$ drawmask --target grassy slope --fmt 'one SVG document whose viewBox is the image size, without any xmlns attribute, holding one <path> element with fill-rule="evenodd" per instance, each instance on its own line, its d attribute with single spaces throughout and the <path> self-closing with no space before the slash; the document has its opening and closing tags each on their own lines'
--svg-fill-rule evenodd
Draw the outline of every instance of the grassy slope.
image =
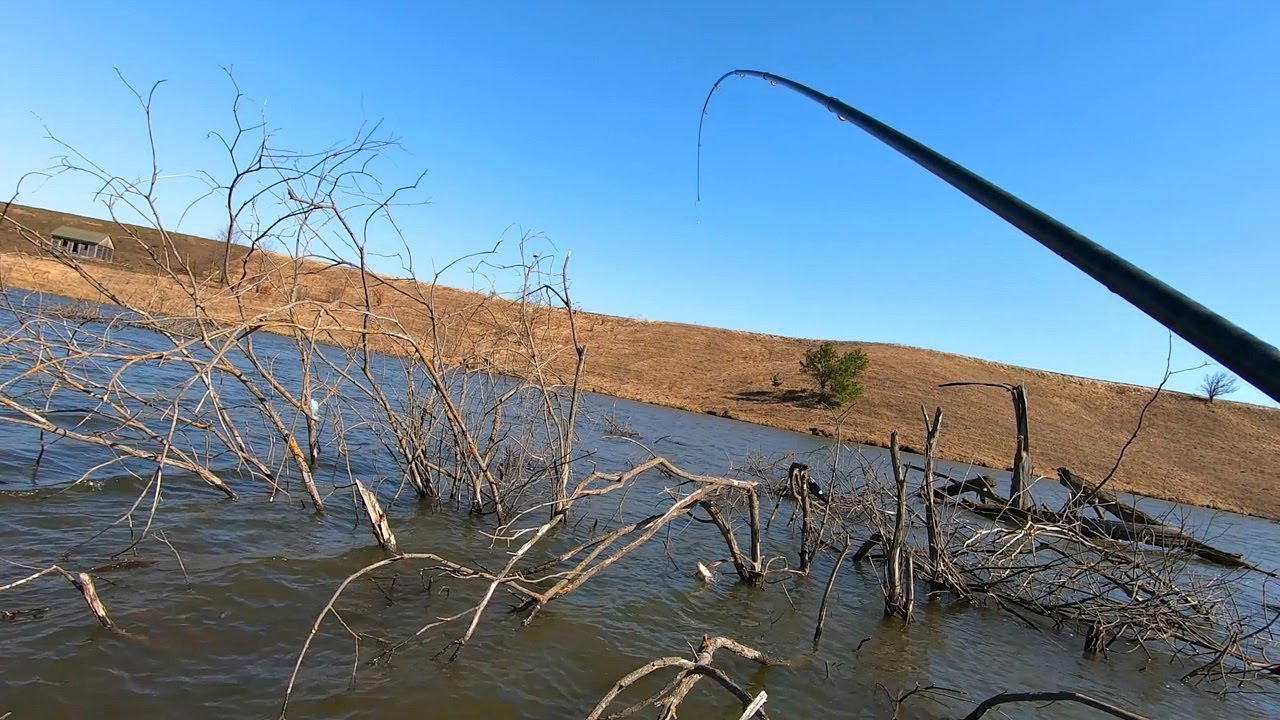
<svg viewBox="0 0 1280 720">
<path fill-rule="evenodd" d="M 923 445 L 921 406 L 941 405 L 946 411 L 939 453 L 948 459 L 1006 468 L 1013 454 L 1011 402 L 1003 391 L 977 388 L 938 389 L 938 383 L 961 380 L 1026 383 L 1030 405 L 1033 459 L 1038 471 L 1051 475 L 1059 464 L 1096 479 L 1106 474 L 1132 429 L 1151 390 L 1020 368 L 966 357 L 894 345 L 860 344 L 871 359 L 866 392 L 846 420 L 845 436 L 852 440 L 884 445 L 891 430 L 899 430 L 905 444 Z M 696 411 L 725 411 L 742 420 L 798 431 L 833 427 L 833 413 L 807 404 L 801 391 L 808 386 L 799 372 L 800 358 L 813 342 L 665 322 L 648 322 L 586 314 L 579 320 L 588 353 L 586 389 L 615 396 Z M 1189 396 L 1167 392 L 1152 407 L 1142 434 L 1117 475 L 1114 487 L 1152 496 L 1280 518 L 1280 411 L 1237 403 L 1208 404 Z M 4 285 L 94 299 L 95 291 L 57 262 L 12 254 L 32 251 L 6 223 L 0 230 Z M 168 291 L 156 278 L 153 262 L 144 250 L 126 242 L 117 244 L 117 263 L 99 273 L 112 287 L 125 288 L 136 301 L 153 303 Z M 9 211 L 21 223 L 45 233 L 62 223 L 111 231 L 109 224 L 45 210 L 15 207 Z M 197 238 L 173 236 L 174 244 L 206 273 L 221 264 L 221 245 Z M 436 297 L 442 305 L 462 308 L 482 301 L 477 294 L 440 288 Z M 784 380 L 781 389 L 770 386 L 775 373 Z M 274 300 L 265 295 L 255 301 L 267 308 Z M 350 277 L 335 280 L 349 286 Z M 393 301 L 386 312 L 397 313 Z"/>
</svg>

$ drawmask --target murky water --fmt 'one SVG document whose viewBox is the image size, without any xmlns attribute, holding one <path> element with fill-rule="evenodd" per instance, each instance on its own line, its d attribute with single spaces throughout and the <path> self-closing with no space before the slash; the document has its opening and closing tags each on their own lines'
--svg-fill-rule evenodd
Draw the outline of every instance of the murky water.
<svg viewBox="0 0 1280 720">
<path fill-rule="evenodd" d="M 362 635 L 359 643 L 330 618 L 307 658 L 288 714 L 300 718 L 581 718 L 621 675 L 658 656 L 685 655 L 703 634 L 725 634 L 794 664 L 764 669 L 727 657 L 718 659 L 730 673 L 767 692 L 773 717 L 889 717 L 886 694 L 930 684 L 965 691 L 974 701 L 1003 690 L 1076 690 L 1108 698 L 1155 718 L 1280 717 L 1280 702 L 1261 696 L 1220 697 L 1177 682 L 1185 668 L 1135 653 L 1092 660 L 1081 655 L 1081 639 L 1067 632 L 1033 632 L 997 610 L 923 602 L 911 627 L 883 620 L 881 595 L 871 566 L 854 567 L 841 577 L 820 647 L 811 643 L 817 608 L 834 555 L 820 554 L 812 576 L 758 590 L 736 585 L 729 576 L 708 587 L 694 578 L 693 561 L 721 558 L 724 545 L 712 526 L 683 521 L 564 600 L 547 606 L 527 629 L 503 612 L 512 603 L 501 597 L 474 640 L 452 665 L 434 656 L 459 630 L 434 635 L 373 663 L 382 649 L 437 617 L 471 606 L 477 587 L 456 579 L 425 584 L 419 565 L 394 565 L 354 584 L 338 605 L 344 622 Z M 100 593 L 122 633 L 97 627 L 73 587 L 59 577 L 48 577 L 0 595 L 0 611 L 37 611 L 0 624 L 0 718 L 276 717 L 290 673 L 311 623 L 343 577 L 382 556 L 343 489 L 333 489 L 339 468 L 374 481 L 387 471 L 358 448 L 327 460 L 320 473 L 332 510 L 321 518 L 245 484 L 242 500 L 230 502 L 194 479 L 170 473 L 152 537 L 131 554 L 152 564 L 97 573 Z M 146 482 L 119 471 L 67 488 L 101 453 L 61 441 L 44 456 L 39 484 L 29 478 L 37 447 L 31 432 L 0 422 L 0 585 L 30 573 L 10 562 L 40 568 L 56 561 L 76 570 L 96 567 L 130 544 L 128 527 L 104 530 L 133 505 Z M 711 417 L 588 395 L 581 441 L 599 467 L 617 470 L 647 456 L 636 444 L 606 437 L 593 417 L 614 416 L 665 456 L 692 472 L 726 473 L 753 452 L 816 458 L 826 453 L 829 441 Z M 490 547 L 478 531 L 492 528 L 449 506 L 431 510 L 405 493 L 388 506 L 401 548 L 494 567 L 507 549 Z M 1192 509 L 1188 522 L 1270 568 L 1280 529 L 1268 521 Z M 735 702 L 707 684 L 686 703 L 682 717 L 737 717 Z M 963 716 L 972 703 L 922 699 L 903 706 L 903 718 Z M 642 517 L 664 485 L 659 477 L 634 489 L 619 517 Z M 1079 707 L 1055 706 L 1033 711 L 1024 706 L 1008 711 L 1011 717 L 1093 718 Z M 770 532 L 770 546 L 794 552 L 793 530 L 778 522 Z M 590 517 L 548 544 L 563 548 L 590 534 Z M 174 381 L 158 372 L 150 381 L 158 394 Z M 867 458 L 880 462 L 881 450 L 861 448 Z"/>
</svg>

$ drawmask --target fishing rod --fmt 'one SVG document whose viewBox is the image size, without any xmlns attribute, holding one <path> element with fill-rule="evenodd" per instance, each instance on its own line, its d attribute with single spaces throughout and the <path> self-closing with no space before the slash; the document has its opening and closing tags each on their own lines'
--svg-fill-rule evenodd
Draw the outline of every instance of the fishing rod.
<svg viewBox="0 0 1280 720">
<path fill-rule="evenodd" d="M 712 95 L 728 77 L 757 77 L 797 92 L 882 141 L 999 216 L 1166 327 L 1272 398 L 1280 403 L 1280 351 L 1109 250 L 987 180 L 919 142 L 843 102 L 785 77 L 757 70 L 734 70 L 720 77 L 708 93 L 699 127 L 699 149 L 701 145 L 702 126 Z"/>
</svg>

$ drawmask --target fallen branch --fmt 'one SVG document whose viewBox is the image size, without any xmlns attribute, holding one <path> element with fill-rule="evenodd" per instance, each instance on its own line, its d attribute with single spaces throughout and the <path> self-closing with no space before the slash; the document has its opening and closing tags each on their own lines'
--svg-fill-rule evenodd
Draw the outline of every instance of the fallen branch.
<svg viewBox="0 0 1280 720">
<path fill-rule="evenodd" d="M 49 574 L 59 574 L 77 588 L 90 611 L 101 625 L 108 630 L 114 630 L 115 626 L 97 593 L 96 586 L 91 576 L 84 572 L 72 573 L 55 564 L 19 580 L 0 586 L 0 592 L 15 588 Z"/>
<path fill-rule="evenodd" d="M 715 652 L 720 649 L 726 649 L 744 658 L 763 665 L 788 664 L 723 636 L 705 637 L 693 661 L 677 657 L 665 657 L 646 663 L 617 681 L 591 711 L 586 720 L 600 720 L 608 708 L 626 688 L 654 672 L 671 667 L 680 668 L 676 677 L 659 691 L 619 712 L 608 716 L 612 718 L 624 718 L 648 706 L 661 707 L 660 720 L 674 720 L 681 702 L 702 677 L 710 677 L 741 701 L 744 711 L 739 720 L 747 720 L 753 717 L 767 720 L 768 716 L 761 708 L 767 696 L 762 692 L 753 697 L 719 669 L 712 667 Z"/>
<path fill-rule="evenodd" d="M 307 635 L 294 666 L 283 700 L 279 717 L 286 718 L 287 708 L 302 664 L 311 645 L 328 615 L 336 613 L 336 603 L 349 585 L 359 578 L 375 570 L 398 562 L 414 560 L 431 560 L 456 577 L 467 579 L 481 579 L 499 582 L 514 592 L 529 599 L 541 599 L 540 595 L 522 586 L 513 580 L 475 570 L 444 559 L 437 555 L 429 553 L 401 553 L 401 554 L 367 565 L 348 576 L 338 587 L 317 616 Z M 449 621 L 458 619 L 473 611 L 468 611 L 453 616 L 444 620 Z M 427 628 L 436 626 L 441 623 L 432 623 L 409 638 L 420 636 Z"/>
<path fill-rule="evenodd" d="M 366 488 L 360 480 L 356 479 L 354 483 L 361 506 L 369 521 L 376 540 L 390 558 L 399 555 L 396 539 L 385 514 L 375 494 Z"/>
<path fill-rule="evenodd" d="M 1026 702 L 1051 703 L 1056 702 L 1072 702 L 1085 705 L 1124 720 L 1150 720 L 1146 717 L 1111 704 L 1079 693 L 1062 691 L 1054 692 L 1001 693 L 985 700 L 961 720 L 977 720 L 993 708 L 1003 704 Z"/>
<path fill-rule="evenodd" d="M 813 639 L 815 644 L 819 642 L 822 634 L 828 608 L 828 601 L 834 587 L 840 569 L 850 551 L 851 546 L 850 539 L 846 537 L 843 549 L 834 564 L 821 601 L 818 618 Z"/>
</svg>

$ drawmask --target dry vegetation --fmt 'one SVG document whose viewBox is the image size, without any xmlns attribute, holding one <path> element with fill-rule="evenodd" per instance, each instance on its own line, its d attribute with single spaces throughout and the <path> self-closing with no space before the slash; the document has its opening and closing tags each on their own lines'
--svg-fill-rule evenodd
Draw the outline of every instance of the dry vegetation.
<svg viewBox="0 0 1280 720">
<path fill-rule="evenodd" d="M 1068 465 L 1089 478 L 1105 476 L 1131 432 L 1151 389 L 1019 368 L 956 355 L 894 345 L 859 344 L 872 361 L 866 376 L 867 390 L 844 427 L 847 439 L 881 445 L 892 430 L 911 426 L 921 404 L 947 407 L 950 427 L 938 450 L 940 458 L 1008 469 L 1014 452 L 1009 439 L 1011 411 L 1003 397 L 976 389 L 938 389 L 939 384 L 957 380 L 1026 384 L 1035 436 L 1036 472 L 1051 476 L 1057 466 Z M 804 432 L 832 427 L 833 413 L 810 402 L 799 364 L 811 341 L 664 322 L 653 322 L 582 313 L 580 332 L 592 355 L 583 383 L 588 391 L 699 412 L 712 411 L 750 422 Z M 1280 499 L 1272 491 L 1280 477 L 1280 411 L 1239 403 L 1208 403 L 1187 394 L 1163 393 L 1150 409 L 1143 434 L 1130 449 L 1111 487 L 1156 497 L 1280 519 Z M 44 234 L 63 223 L 111 233 L 117 240 L 116 262 L 98 269 L 103 282 L 137 303 L 163 314 L 168 302 L 187 302 L 142 245 L 156 231 L 141 227 L 122 234 L 114 223 L 17 205 L 7 209 L 10 217 Z M 100 301 L 100 293 L 57 261 L 31 256 L 30 244 L 18 237 L 11 222 L 0 227 L 0 264 L 5 285 Z M 483 304 L 485 313 L 471 315 L 455 346 L 456 356 L 492 337 L 512 316 L 480 294 L 435 286 L 436 307 L 462 316 Z M 318 301 L 355 300 L 359 286 L 355 270 L 313 262 L 302 291 Z M 200 238 L 169 233 L 169 241 L 194 271 L 211 278 L 222 265 L 222 245 Z M 375 306 L 413 330 L 425 330 L 426 318 L 402 315 L 413 306 L 387 286 L 376 289 Z M 288 300 L 289 286 L 265 281 L 246 301 L 264 312 Z M 254 273 L 291 277 L 276 266 L 289 260 L 259 252 L 250 261 Z M 919 448 L 924 440 L 906 432 L 903 443 Z M 770 387 L 775 373 L 784 380 L 781 388 Z M 244 248 L 237 247 L 233 263 L 243 259 Z M 565 358 L 561 370 L 571 370 L 572 358 Z M 555 323 L 559 333 L 568 332 L 563 321 Z"/>
</svg>

